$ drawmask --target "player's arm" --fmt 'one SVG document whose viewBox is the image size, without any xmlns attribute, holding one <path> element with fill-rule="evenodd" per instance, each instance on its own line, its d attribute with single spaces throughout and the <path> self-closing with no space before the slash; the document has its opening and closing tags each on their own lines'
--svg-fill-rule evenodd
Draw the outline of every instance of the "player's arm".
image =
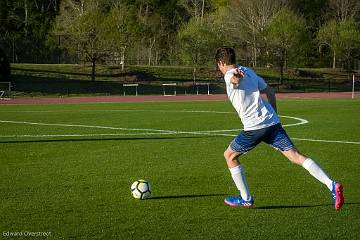
<svg viewBox="0 0 360 240">
<path fill-rule="evenodd" d="M 263 90 L 260 90 L 261 96 L 264 99 L 268 101 L 275 111 L 277 113 L 276 99 L 275 92 L 272 87 L 271 87 L 267 85 Z"/>
</svg>

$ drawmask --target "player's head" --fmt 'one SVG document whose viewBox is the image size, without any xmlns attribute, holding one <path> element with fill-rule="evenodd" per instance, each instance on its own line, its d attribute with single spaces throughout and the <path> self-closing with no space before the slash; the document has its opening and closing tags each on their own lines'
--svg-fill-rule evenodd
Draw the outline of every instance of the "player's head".
<svg viewBox="0 0 360 240">
<path fill-rule="evenodd" d="M 220 47 L 222 48 L 218 48 L 215 55 L 215 59 L 218 69 L 224 74 L 226 71 L 226 66 L 233 65 L 237 64 L 236 63 L 235 49 L 228 47 Z"/>
</svg>

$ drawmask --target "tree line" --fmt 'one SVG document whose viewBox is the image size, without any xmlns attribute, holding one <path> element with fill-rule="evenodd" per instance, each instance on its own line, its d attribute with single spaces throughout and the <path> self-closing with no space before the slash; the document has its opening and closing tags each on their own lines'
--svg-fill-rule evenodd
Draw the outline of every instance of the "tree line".
<svg viewBox="0 0 360 240">
<path fill-rule="evenodd" d="M 237 50 L 240 63 L 254 67 L 277 67 L 283 72 L 289 67 L 325 67 L 353 69 L 358 68 L 360 55 L 360 2 L 356 0 L 170 0 L 166 1 L 158 0 L 0 0 L 0 47 L 11 62 L 53 63 L 71 63 L 88 62 L 92 64 L 94 78 L 96 63 L 118 64 L 124 67 L 128 64 L 151 65 L 187 65 L 194 66 L 194 73 L 197 67 L 213 65 L 213 56 L 215 49 L 221 46 L 232 46 Z"/>
</svg>

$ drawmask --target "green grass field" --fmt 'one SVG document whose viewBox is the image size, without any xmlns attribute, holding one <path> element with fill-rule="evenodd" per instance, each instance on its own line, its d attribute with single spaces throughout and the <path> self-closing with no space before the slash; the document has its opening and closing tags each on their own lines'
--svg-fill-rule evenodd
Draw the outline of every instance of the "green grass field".
<svg viewBox="0 0 360 240">
<path fill-rule="evenodd" d="M 223 151 L 242 126 L 229 103 L 225 101 L 89 104 L 29 105 L 0 105 L 0 192 L 1 205 L 0 231 L 4 239 L 13 239 L 5 234 L 17 232 L 51 232 L 50 239 L 311 239 L 357 239 L 360 233 L 359 155 L 360 151 L 360 100 L 280 100 L 278 105 L 283 125 L 301 123 L 295 117 L 307 120 L 306 124 L 285 127 L 299 149 L 317 161 L 330 175 L 343 183 L 346 202 L 340 212 L 335 211 L 328 190 L 300 167 L 291 164 L 278 152 L 263 144 L 241 158 L 256 206 L 251 209 L 231 208 L 222 203 L 225 196 L 237 194 L 223 158 Z M 133 199 L 130 193 L 130 184 L 140 178 L 151 180 L 153 187 L 153 193 L 150 199 L 142 201 Z M 29 239 L 29 237 L 18 237 L 15 239 Z"/>
</svg>

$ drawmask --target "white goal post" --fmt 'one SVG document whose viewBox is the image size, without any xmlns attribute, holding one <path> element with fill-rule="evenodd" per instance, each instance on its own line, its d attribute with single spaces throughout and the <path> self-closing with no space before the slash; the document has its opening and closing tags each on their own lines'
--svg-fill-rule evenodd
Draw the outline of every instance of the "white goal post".
<svg viewBox="0 0 360 240">
<path fill-rule="evenodd" d="M 176 96 L 176 88 L 177 84 L 175 83 L 168 83 L 166 84 L 162 84 L 163 90 L 163 95 L 166 96 Z"/>
<path fill-rule="evenodd" d="M 11 95 L 11 82 L 0 82 L 0 100 L 6 100 L 10 99 Z"/>
</svg>

